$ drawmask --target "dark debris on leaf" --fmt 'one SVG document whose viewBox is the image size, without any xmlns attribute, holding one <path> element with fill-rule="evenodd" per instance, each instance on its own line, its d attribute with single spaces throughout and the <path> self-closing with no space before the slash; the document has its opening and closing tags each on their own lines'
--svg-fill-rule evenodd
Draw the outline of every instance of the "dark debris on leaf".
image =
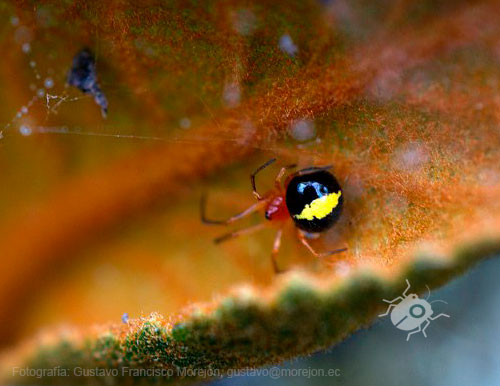
<svg viewBox="0 0 500 386">
<path fill-rule="evenodd" d="M 77 88 L 84 93 L 93 95 L 96 103 L 100 106 L 103 117 L 107 117 L 108 106 L 108 102 L 97 81 L 97 74 L 94 54 L 87 48 L 83 48 L 74 56 L 72 66 L 68 74 L 67 81 L 68 84 Z"/>
</svg>

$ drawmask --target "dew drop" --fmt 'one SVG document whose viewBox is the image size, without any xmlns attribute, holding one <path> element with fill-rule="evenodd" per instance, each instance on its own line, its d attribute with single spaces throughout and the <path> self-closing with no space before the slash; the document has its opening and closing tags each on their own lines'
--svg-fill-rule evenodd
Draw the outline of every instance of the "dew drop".
<svg viewBox="0 0 500 386">
<path fill-rule="evenodd" d="M 37 22 L 40 26 L 45 27 L 47 27 L 53 24 L 53 18 L 51 13 L 49 9 L 40 7 L 36 11 L 36 16 Z"/>
<path fill-rule="evenodd" d="M 279 42 L 279 46 L 280 50 L 284 52 L 293 57 L 298 52 L 298 48 L 293 41 L 290 35 L 289 34 L 285 34 L 280 37 Z"/>
<path fill-rule="evenodd" d="M 21 113 L 23 114 L 27 114 L 28 112 L 28 108 L 26 106 L 22 106 L 21 109 Z"/>
<path fill-rule="evenodd" d="M 248 119 L 243 119 L 240 123 L 237 137 L 238 137 L 237 143 L 241 145 L 245 146 L 252 142 L 253 139 L 256 131 L 256 128 L 252 121 Z"/>
<path fill-rule="evenodd" d="M 390 69 L 381 70 L 380 73 L 368 88 L 368 92 L 375 98 L 385 101 L 387 101 L 394 97 L 399 91 L 402 85 L 402 78 L 398 72 Z"/>
<path fill-rule="evenodd" d="M 30 136 L 32 133 L 32 129 L 25 125 L 21 125 L 19 128 L 19 131 L 21 135 L 26 136 Z"/>
<path fill-rule="evenodd" d="M 232 83 L 227 83 L 224 88 L 223 94 L 223 98 L 224 102 L 227 107 L 232 108 L 236 107 L 239 105 L 241 96 L 240 87 L 238 83 L 236 82 L 230 82 Z"/>
<path fill-rule="evenodd" d="M 239 9 L 233 16 L 233 27 L 236 32 L 243 36 L 248 36 L 252 35 L 256 28 L 257 20 L 255 14 L 251 10 L 247 9 Z"/>
<path fill-rule="evenodd" d="M 45 91 L 42 87 L 41 89 L 38 89 L 37 92 L 37 97 L 42 98 L 45 96 Z"/>
<path fill-rule="evenodd" d="M 129 320 L 129 315 L 128 313 L 124 313 L 121 318 L 122 323 L 127 324 Z"/>
<path fill-rule="evenodd" d="M 17 16 L 13 16 L 10 18 L 10 22 L 12 26 L 16 26 L 19 25 L 19 21 L 20 21 L 18 17 Z"/>
<path fill-rule="evenodd" d="M 25 53 L 29 53 L 31 51 L 31 47 L 30 43 L 24 43 L 22 46 L 22 51 Z"/>
<path fill-rule="evenodd" d="M 358 175 L 354 174 L 348 177 L 350 178 L 344 183 L 344 190 L 346 194 L 346 196 L 353 198 L 351 199 L 355 199 L 359 198 L 366 192 L 366 188 L 364 183 Z"/>
<path fill-rule="evenodd" d="M 299 119 L 292 122 L 290 129 L 290 133 L 293 138 L 298 141 L 302 142 L 310 140 L 314 138 L 316 134 L 315 126 L 313 121 L 309 119 Z"/>
<path fill-rule="evenodd" d="M 17 44 L 23 45 L 30 42 L 33 38 L 31 30 L 25 26 L 19 26 L 16 30 L 14 34 L 14 40 L 15 40 Z"/>
<path fill-rule="evenodd" d="M 31 68 L 35 68 L 36 66 L 36 62 L 32 60 L 29 64 Z"/>
<path fill-rule="evenodd" d="M 500 182 L 500 174 L 496 171 L 493 169 L 481 169 L 477 175 L 477 176 L 479 183 L 483 186 L 489 187 L 493 187 L 499 184 Z"/>
<path fill-rule="evenodd" d="M 185 129 L 189 129 L 191 126 L 191 120 L 188 118 L 184 117 L 179 120 L 179 124 L 181 128 Z"/>
<path fill-rule="evenodd" d="M 393 157 L 393 164 L 397 169 L 405 171 L 416 171 L 424 165 L 429 161 L 429 154 L 426 148 L 421 142 L 415 141 L 402 146 L 397 149 Z"/>
<path fill-rule="evenodd" d="M 348 276 L 351 271 L 351 267 L 350 266 L 347 262 L 343 261 L 340 261 L 336 263 L 334 267 L 335 271 L 339 276 L 344 277 Z"/>
<path fill-rule="evenodd" d="M 54 86 L 54 82 L 52 78 L 49 77 L 44 80 L 44 84 L 45 88 L 49 89 L 53 87 Z"/>
</svg>

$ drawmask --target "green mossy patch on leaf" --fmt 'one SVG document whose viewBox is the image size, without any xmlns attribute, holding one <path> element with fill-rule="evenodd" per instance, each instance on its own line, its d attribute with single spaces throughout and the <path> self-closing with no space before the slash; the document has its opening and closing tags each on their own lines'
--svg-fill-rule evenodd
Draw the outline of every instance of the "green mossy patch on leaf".
<svg viewBox="0 0 500 386">
<path fill-rule="evenodd" d="M 406 286 L 405 279 L 410 281 L 413 293 L 422 293 L 428 285 L 432 288 L 439 286 L 477 262 L 500 252 L 500 240 L 485 240 L 481 242 L 459 247 L 450 258 L 422 255 L 403 272 L 391 279 L 382 277 L 368 271 L 339 281 L 332 286 L 299 273 L 291 273 L 271 297 L 263 297 L 247 288 L 221 300 L 205 311 L 197 310 L 175 322 L 170 321 L 157 314 L 130 321 L 127 325 L 119 325 L 98 328 L 93 332 L 77 332 L 71 338 L 52 333 L 48 344 L 34 341 L 29 349 L 13 355 L 9 362 L 35 369 L 53 368 L 57 366 L 68 369 L 71 374 L 86 369 L 116 370 L 118 377 L 92 376 L 44 377 L 41 382 L 53 384 L 121 384 L 181 384 L 207 380 L 206 375 L 216 376 L 237 369 L 251 368 L 281 362 L 299 355 L 304 355 L 329 347 L 343 339 L 356 330 L 369 325 L 386 306 L 381 299 L 391 299 L 400 295 Z M 149 376 L 129 377 L 130 369 L 142 371 L 155 369 L 171 376 Z M 9 379 L 9 383 L 25 383 L 40 382 L 35 378 L 19 377 Z"/>
</svg>

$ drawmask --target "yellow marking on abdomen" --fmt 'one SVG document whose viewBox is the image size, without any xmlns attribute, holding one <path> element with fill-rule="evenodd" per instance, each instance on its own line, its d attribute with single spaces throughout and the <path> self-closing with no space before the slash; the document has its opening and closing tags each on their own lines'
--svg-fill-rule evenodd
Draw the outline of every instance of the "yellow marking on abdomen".
<svg viewBox="0 0 500 386">
<path fill-rule="evenodd" d="M 306 220 L 321 219 L 325 217 L 332 212 L 333 209 L 338 206 L 340 195 L 341 197 L 341 190 L 337 193 L 332 193 L 321 197 L 314 200 L 309 204 L 305 205 L 305 206 L 300 214 L 294 215 L 295 218 L 301 220 L 305 219 Z"/>
</svg>

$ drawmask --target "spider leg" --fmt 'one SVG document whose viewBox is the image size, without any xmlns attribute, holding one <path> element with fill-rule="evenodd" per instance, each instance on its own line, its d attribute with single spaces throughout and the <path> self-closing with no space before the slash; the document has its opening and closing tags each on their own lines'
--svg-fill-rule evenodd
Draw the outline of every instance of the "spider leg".
<svg viewBox="0 0 500 386">
<path fill-rule="evenodd" d="M 299 230 L 298 231 L 298 235 L 299 239 L 304 246 L 315 256 L 320 258 L 347 251 L 347 248 L 342 248 L 326 252 L 320 253 L 316 252 L 307 240 L 303 232 Z"/>
<path fill-rule="evenodd" d="M 271 260 L 273 268 L 275 274 L 277 274 L 285 272 L 285 270 L 279 269 L 276 259 L 278 253 L 281 245 L 282 231 L 281 227 L 277 232 L 275 238 L 272 251 L 271 254 Z"/>
<path fill-rule="evenodd" d="M 281 181 L 283 177 L 285 172 L 289 169 L 294 168 L 298 165 L 294 164 L 290 164 L 292 165 L 289 165 L 282 167 L 276 177 L 275 181 L 275 185 L 277 189 L 281 189 Z"/>
<path fill-rule="evenodd" d="M 200 201 L 200 211 L 201 221 L 206 224 L 210 224 L 225 225 L 230 224 L 240 219 L 245 217 L 254 212 L 260 209 L 265 205 L 267 201 L 263 200 L 256 203 L 252 205 L 243 211 L 225 220 L 214 220 L 206 218 L 206 203 L 207 199 L 205 194 L 203 194 Z"/>
<path fill-rule="evenodd" d="M 238 236 L 250 234 L 262 229 L 266 227 L 267 224 L 263 223 L 258 223 L 260 224 L 255 225 L 245 228 L 239 229 L 235 231 L 222 235 L 214 239 L 214 243 L 218 244 L 228 240 L 238 237 Z"/>
<path fill-rule="evenodd" d="M 334 166 L 332 165 L 325 165 L 327 166 L 316 167 L 312 167 L 300 170 L 294 175 L 298 176 L 297 175 L 299 176 L 311 173 L 318 171 L 327 170 L 331 169 Z"/>
<path fill-rule="evenodd" d="M 258 200 L 262 200 L 263 198 L 257 191 L 256 187 L 255 178 L 257 174 L 268 166 L 276 161 L 276 158 L 273 158 L 262 165 L 255 170 L 250 176 L 251 184 L 252 184 L 253 194 L 256 198 Z"/>
</svg>

